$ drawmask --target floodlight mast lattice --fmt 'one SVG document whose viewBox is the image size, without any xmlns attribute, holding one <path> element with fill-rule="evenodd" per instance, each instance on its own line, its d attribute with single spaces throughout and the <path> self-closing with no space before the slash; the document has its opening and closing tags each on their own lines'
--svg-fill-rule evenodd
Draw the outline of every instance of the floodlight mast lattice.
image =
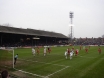
<svg viewBox="0 0 104 78">
<path fill-rule="evenodd" d="M 71 43 L 72 42 L 73 34 L 73 26 L 72 28 L 73 21 L 72 20 L 73 16 L 73 12 L 71 12 L 70 11 L 69 16 L 71 19 L 71 34 L 69 33 L 71 36 L 70 35 L 71 39 Z"/>
</svg>

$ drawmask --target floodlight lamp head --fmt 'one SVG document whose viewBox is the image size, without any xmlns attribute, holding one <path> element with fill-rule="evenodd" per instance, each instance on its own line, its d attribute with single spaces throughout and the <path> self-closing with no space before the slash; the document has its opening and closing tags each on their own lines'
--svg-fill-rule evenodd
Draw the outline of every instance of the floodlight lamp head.
<svg viewBox="0 0 104 78">
<path fill-rule="evenodd" d="M 70 12 L 70 18 L 73 18 L 73 12 Z"/>
</svg>

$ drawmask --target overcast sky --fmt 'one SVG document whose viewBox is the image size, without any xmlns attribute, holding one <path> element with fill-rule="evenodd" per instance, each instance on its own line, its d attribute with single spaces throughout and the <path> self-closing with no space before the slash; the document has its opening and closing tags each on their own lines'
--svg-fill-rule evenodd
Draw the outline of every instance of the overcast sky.
<svg viewBox="0 0 104 78">
<path fill-rule="evenodd" d="M 5 25 L 9 24 L 10 26 L 22 28 L 29 28 L 41 30 L 51 31 L 61 33 L 67 36 L 70 32 L 70 22 L 69 13 L 71 10 L 74 14 L 73 23 L 74 27 L 73 36 L 77 38 L 83 37 L 81 38 L 89 37 L 87 38 L 96 37 L 101 37 L 104 33 L 104 0 L 0 0 L 0 25 Z"/>
</svg>

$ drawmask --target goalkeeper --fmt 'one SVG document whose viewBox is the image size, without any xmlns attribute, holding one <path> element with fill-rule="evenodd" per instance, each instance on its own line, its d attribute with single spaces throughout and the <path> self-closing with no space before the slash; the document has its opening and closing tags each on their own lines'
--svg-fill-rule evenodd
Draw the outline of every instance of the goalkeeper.
<svg viewBox="0 0 104 78">
<path fill-rule="evenodd" d="M 18 57 L 18 54 L 16 54 L 14 58 L 14 63 L 15 65 Z"/>
</svg>

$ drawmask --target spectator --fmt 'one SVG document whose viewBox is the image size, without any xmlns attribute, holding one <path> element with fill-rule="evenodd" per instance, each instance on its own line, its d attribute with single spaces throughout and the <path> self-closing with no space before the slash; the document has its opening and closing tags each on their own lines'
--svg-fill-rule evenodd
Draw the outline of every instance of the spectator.
<svg viewBox="0 0 104 78">
<path fill-rule="evenodd" d="M 1 77 L 4 78 L 8 78 L 9 77 L 8 72 L 9 71 L 5 70 L 1 72 Z"/>
</svg>

